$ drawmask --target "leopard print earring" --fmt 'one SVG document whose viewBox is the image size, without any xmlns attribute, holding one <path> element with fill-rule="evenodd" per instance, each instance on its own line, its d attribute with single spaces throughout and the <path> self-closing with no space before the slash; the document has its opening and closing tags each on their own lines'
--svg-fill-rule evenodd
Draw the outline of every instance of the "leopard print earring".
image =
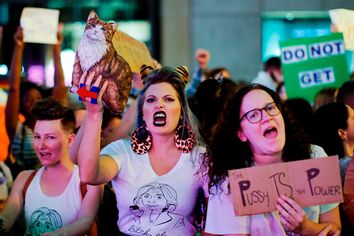
<svg viewBox="0 0 354 236">
<path fill-rule="evenodd" d="M 144 123 L 144 124 L 136 129 L 133 134 L 131 140 L 131 145 L 134 152 L 140 155 L 145 153 L 149 151 L 151 149 L 152 143 L 152 138 L 151 134 L 147 128 L 145 122 Z"/>
<path fill-rule="evenodd" d="M 174 138 L 177 149 L 184 153 L 188 153 L 192 151 L 195 141 L 195 135 L 193 131 L 188 124 L 182 125 L 184 124 L 180 124 L 177 129 L 176 131 L 175 138 Z"/>
</svg>

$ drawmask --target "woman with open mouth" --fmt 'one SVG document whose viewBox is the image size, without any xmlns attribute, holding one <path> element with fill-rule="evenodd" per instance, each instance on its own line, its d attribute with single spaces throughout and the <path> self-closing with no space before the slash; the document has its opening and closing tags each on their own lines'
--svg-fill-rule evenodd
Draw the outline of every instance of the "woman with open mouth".
<svg viewBox="0 0 354 236">
<path fill-rule="evenodd" d="M 103 84 L 98 96 L 98 104 L 91 104 L 89 100 L 85 101 L 87 113 L 85 122 L 83 126 L 84 132 L 78 154 L 78 161 L 80 169 L 80 177 L 86 182 L 92 184 L 102 184 L 111 181 L 116 194 L 119 213 L 118 226 L 123 235 L 176 235 L 191 236 L 196 234 L 196 230 L 194 210 L 200 189 L 207 189 L 206 172 L 203 164 L 205 148 L 201 146 L 202 142 L 188 106 L 184 88 L 189 79 L 187 68 L 181 66 L 174 69 L 167 67 L 156 69 L 144 65 L 141 70 L 141 74 L 144 85 L 138 98 L 137 119 L 137 128 L 130 139 L 122 139 L 109 144 L 100 152 L 100 141 L 99 137 L 102 120 L 103 108 L 101 98 L 108 84 Z M 88 90 L 93 86 L 100 87 L 101 75 L 94 80 L 95 74 L 82 75 L 80 83 L 85 83 Z"/>
<path fill-rule="evenodd" d="M 284 195 L 279 196 L 277 200 L 276 211 L 244 216 L 235 216 L 229 187 L 228 170 L 300 160 L 304 160 L 309 158 L 327 156 L 321 147 L 310 144 L 302 135 L 302 131 L 296 124 L 287 111 L 281 106 L 279 96 L 271 90 L 259 84 L 251 84 L 238 91 L 229 101 L 223 112 L 222 117 L 217 125 L 207 154 L 209 158 L 209 184 L 210 190 L 206 226 L 205 232 L 220 235 L 270 235 L 275 236 L 298 235 L 339 235 L 341 227 L 339 212 L 337 203 L 303 208 L 294 200 Z M 247 201 L 267 201 L 267 195 L 258 193 Z"/>
</svg>

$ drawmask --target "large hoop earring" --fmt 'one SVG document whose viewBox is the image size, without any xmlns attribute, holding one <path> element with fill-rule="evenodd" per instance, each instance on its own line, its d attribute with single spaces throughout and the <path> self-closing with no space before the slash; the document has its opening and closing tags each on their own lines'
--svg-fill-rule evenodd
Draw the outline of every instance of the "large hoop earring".
<svg viewBox="0 0 354 236">
<path fill-rule="evenodd" d="M 177 129 L 176 132 L 174 140 L 175 140 L 175 144 L 178 150 L 179 150 L 183 153 L 187 153 L 191 152 L 194 146 L 195 140 L 195 135 L 193 131 L 188 124 L 182 125 L 184 124 L 180 124 Z"/>
<path fill-rule="evenodd" d="M 151 149 L 152 145 L 152 135 L 151 135 L 144 122 L 144 124 L 136 129 L 133 134 L 131 140 L 131 146 L 134 152 L 140 155 L 145 153 L 149 151 Z"/>
</svg>

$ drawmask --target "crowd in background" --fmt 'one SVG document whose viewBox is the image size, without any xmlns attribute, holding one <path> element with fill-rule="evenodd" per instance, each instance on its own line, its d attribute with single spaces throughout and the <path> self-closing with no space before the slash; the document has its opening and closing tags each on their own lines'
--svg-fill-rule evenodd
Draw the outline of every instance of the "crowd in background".
<svg viewBox="0 0 354 236">
<path fill-rule="evenodd" d="M 120 114 L 113 114 L 103 106 L 101 98 L 107 86 L 100 75 L 89 73 L 82 75 L 82 81 L 89 90 L 94 86 L 101 87 L 98 96 L 98 105 L 87 101 L 72 101 L 64 84 L 64 75 L 60 60 L 62 35 L 58 32 L 58 44 L 53 46 L 53 55 L 55 67 L 55 84 L 49 93 L 21 77 L 22 56 L 25 49 L 21 27 L 14 36 L 15 45 L 11 63 L 5 115 L 6 133 L 10 141 L 6 160 L 0 163 L 0 233 L 35 235 L 91 235 L 156 235 L 164 231 L 168 235 L 193 235 L 204 230 L 207 235 L 340 235 L 348 235 L 354 228 L 354 164 L 352 160 L 354 147 L 354 81 L 348 80 L 338 88 L 328 87 L 316 93 L 313 104 L 302 98 L 287 98 L 280 58 L 273 57 L 264 62 L 264 68 L 251 83 L 237 81 L 226 67 L 208 68 L 211 56 L 207 49 L 198 49 L 195 54 L 197 66 L 191 75 L 186 67 L 171 68 L 159 65 L 142 67 L 141 73 L 133 74 L 133 87 L 126 110 Z M 304 208 L 286 196 L 278 196 L 276 212 L 242 217 L 234 215 L 229 189 L 227 170 L 328 156 L 338 154 L 341 179 L 344 192 L 344 202 Z M 61 205 L 56 211 L 41 206 L 42 202 Z M 61 219 L 55 218 L 59 210 L 66 211 L 70 208 L 74 209 Z M 50 196 L 62 196 L 54 201 Z M 69 194 L 66 188 L 73 188 Z"/>
</svg>

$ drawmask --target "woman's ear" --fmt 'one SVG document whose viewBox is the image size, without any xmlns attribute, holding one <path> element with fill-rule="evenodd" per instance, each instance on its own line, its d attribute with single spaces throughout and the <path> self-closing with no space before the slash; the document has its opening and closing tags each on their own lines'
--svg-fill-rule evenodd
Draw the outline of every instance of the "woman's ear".
<svg viewBox="0 0 354 236">
<path fill-rule="evenodd" d="M 244 133 L 241 129 L 240 129 L 236 131 L 236 135 L 242 142 L 246 142 L 247 140 L 247 138 Z"/>
<path fill-rule="evenodd" d="M 68 140 L 68 144 L 71 145 L 74 143 L 75 139 L 75 135 L 76 134 L 72 133 L 70 135 L 69 133 Z"/>
<path fill-rule="evenodd" d="M 347 141 L 347 132 L 346 131 L 342 129 L 338 129 L 338 133 L 339 137 L 343 140 L 341 141 Z"/>
</svg>

